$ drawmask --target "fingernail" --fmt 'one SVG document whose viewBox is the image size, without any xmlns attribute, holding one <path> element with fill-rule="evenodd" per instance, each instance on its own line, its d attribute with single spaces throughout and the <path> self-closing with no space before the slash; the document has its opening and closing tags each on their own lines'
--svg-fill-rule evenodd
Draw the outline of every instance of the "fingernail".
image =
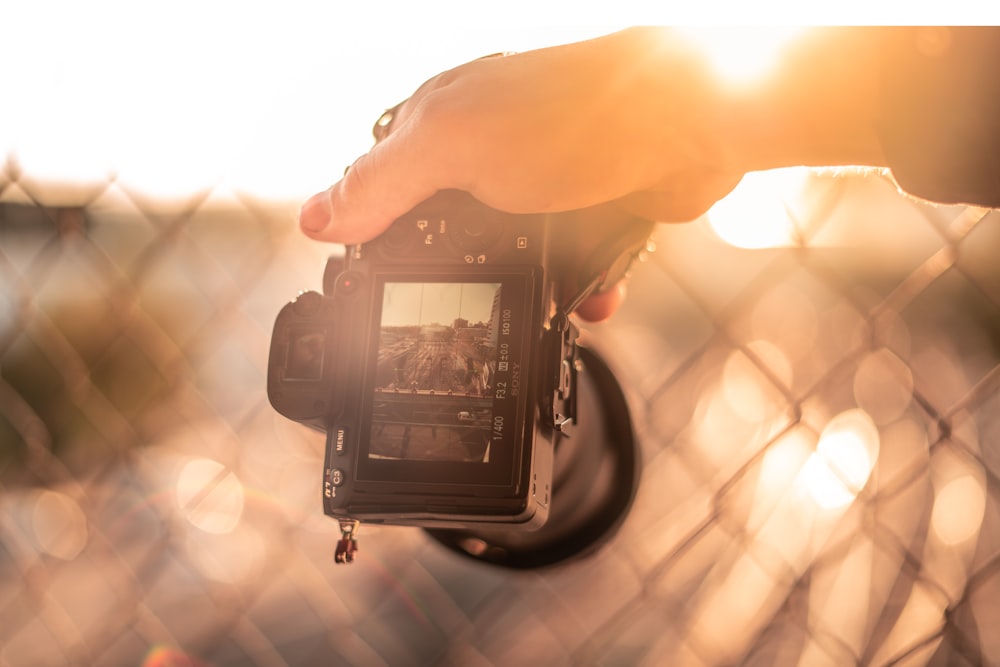
<svg viewBox="0 0 1000 667">
<path fill-rule="evenodd" d="M 307 231 L 314 232 L 318 232 L 327 227 L 330 221 L 329 200 L 329 191 L 324 191 L 313 196 L 305 202 L 301 209 L 299 221 L 302 228 Z"/>
</svg>

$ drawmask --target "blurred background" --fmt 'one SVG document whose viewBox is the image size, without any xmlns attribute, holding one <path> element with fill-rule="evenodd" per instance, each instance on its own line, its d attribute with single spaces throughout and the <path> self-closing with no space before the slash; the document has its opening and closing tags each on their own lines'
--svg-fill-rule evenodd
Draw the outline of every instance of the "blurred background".
<svg viewBox="0 0 1000 667">
<path fill-rule="evenodd" d="M 392 4 L 360 9 L 292 2 L 270 7 L 232 3 L 37 3 L 3 7 L 0 122 L 0 665 L 727 665 L 1000 665 L 1000 321 L 1000 213 L 978 208 L 929 206 L 903 197 L 883 174 L 776 172 L 752 177 L 708 215 L 689 225 L 658 227 L 655 252 L 637 268 L 625 309 L 585 334 L 613 367 L 628 399 L 643 458 L 642 482 L 630 514 L 615 539 L 590 558 L 532 572 L 509 572 L 459 558 L 413 529 L 363 526 L 358 561 L 335 567 L 332 552 L 340 533 L 319 507 L 323 438 L 273 413 L 264 390 L 270 328 L 278 309 L 301 289 L 319 289 L 325 258 L 340 249 L 306 241 L 294 227 L 298 206 L 368 148 L 372 121 L 434 73 L 487 53 L 553 44 L 609 32 L 615 25 L 556 27 L 515 20 L 500 9 L 467 27 Z M 698 33 L 720 48 L 720 66 L 768 60 L 731 31 Z"/>
</svg>

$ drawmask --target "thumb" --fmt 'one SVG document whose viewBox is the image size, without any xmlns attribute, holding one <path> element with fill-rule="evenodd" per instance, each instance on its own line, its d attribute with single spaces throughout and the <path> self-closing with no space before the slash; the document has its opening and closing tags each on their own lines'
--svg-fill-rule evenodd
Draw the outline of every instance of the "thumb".
<svg viewBox="0 0 1000 667">
<path fill-rule="evenodd" d="M 350 167 L 342 179 L 325 191 L 314 195 L 303 205 L 299 220 L 301 231 L 316 240 L 348 244 L 365 242 L 379 235 L 396 219 L 445 186 L 435 182 L 435 173 L 428 167 L 426 155 L 409 150 L 405 132 L 396 132 L 377 144 Z"/>
</svg>

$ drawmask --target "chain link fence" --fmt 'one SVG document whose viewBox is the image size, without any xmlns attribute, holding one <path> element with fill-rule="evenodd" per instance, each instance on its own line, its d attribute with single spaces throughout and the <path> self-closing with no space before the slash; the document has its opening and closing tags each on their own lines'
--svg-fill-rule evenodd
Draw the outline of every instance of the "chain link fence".
<svg viewBox="0 0 1000 667">
<path fill-rule="evenodd" d="M 280 307 L 301 289 L 317 289 L 328 248 L 299 237 L 292 207 L 217 188 L 165 203 L 112 180 L 67 190 L 37 182 L 10 160 L 0 174 L 0 665 L 730 665 L 961 665 L 1000 664 L 1000 453 L 1000 266 L 1000 212 L 927 205 L 900 196 L 890 181 L 877 176 L 813 175 L 801 199 L 784 202 L 796 232 L 793 246 L 746 251 L 722 242 L 705 221 L 657 229 L 657 251 L 635 271 L 627 306 L 610 322 L 588 326 L 586 334 L 612 365 L 629 398 L 644 463 L 641 486 L 629 517 L 613 541 L 591 558 L 540 571 L 510 573 L 448 553 L 416 529 L 363 527 L 358 561 L 335 567 L 332 555 L 338 532 L 319 507 L 323 438 L 274 414 L 264 393 L 269 330 Z"/>
</svg>

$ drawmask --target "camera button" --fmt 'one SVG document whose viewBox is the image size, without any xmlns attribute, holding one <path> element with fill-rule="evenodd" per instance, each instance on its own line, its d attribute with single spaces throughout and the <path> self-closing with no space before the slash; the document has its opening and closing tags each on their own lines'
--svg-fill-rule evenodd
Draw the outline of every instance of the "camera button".
<svg viewBox="0 0 1000 667">
<path fill-rule="evenodd" d="M 311 316 L 318 313 L 322 304 L 322 296 L 316 292 L 312 291 L 307 291 L 299 294 L 293 303 L 294 310 L 298 315 L 305 316 Z"/>
<path fill-rule="evenodd" d="M 336 290 L 345 295 L 355 293 L 359 288 L 363 280 L 363 276 L 357 272 L 349 271 L 338 275 L 336 282 Z"/>
<path fill-rule="evenodd" d="M 462 220 L 454 220 L 450 229 L 451 236 L 456 246 L 469 253 L 479 253 L 492 247 L 502 235 L 504 230 L 502 222 L 496 214 L 492 215 L 482 213 L 473 217 Z"/>
<path fill-rule="evenodd" d="M 345 479 L 345 474 L 343 470 L 335 468 L 328 471 L 328 479 L 329 483 L 336 487 L 340 486 L 344 483 Z"/>
<path fill-rule="evenodd" d="M 343 456 L 346 452 L 346 430 L 342 427 L 335 427 L 333 431 L 333 444 L 335 453 L 339 456 Z"/>
<path fill-rule="evenodd" d="M 416 238 L 416 231 L 418 227 L 413 225 L 413 221 L 401 219 L 387 229 L 380 238 L 385 251 L 396 252 L 406 251 Z"/>
</svg>

